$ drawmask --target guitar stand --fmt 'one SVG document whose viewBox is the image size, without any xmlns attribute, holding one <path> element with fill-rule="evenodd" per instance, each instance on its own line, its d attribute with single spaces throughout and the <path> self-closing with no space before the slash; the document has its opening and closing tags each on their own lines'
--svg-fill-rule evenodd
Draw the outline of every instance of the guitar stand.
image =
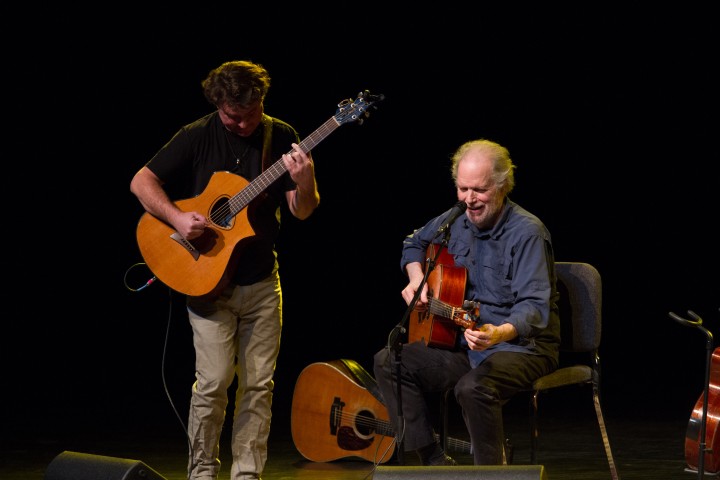
<svg viewBox="0 0 720 480">
<path fill-rule="evenodd" d="M 423 278 L 400 322 L 395 326 L 390 335 L 388 343 L 388 347 L 395 352 L 395 362 L 397 385 L 397 419 L 398 425 L 396 426 L 397 446 L 397 457 L 399 465 L 404 465 L 404 418 L 402 406 L 401 365 L 402 345 L 399 335 L 407 332 L 405 326 L 410 315 L 417 303 L 423 288 L 430 274 L 433 270 L 443 248 L 446 248 L 449 240 L 449 228 L 444 229 L 444 238 L 434 257 L 426 259 L 426 270 Z"/>
<path fill-rule="evenodd" d="M 711 332 L 702 326 L 702 318 L 689 309 L 688 314 L 693 320 L 683 318 L 672 312 L 669 312 L 669 316 L 684 326 L 695 327 L 704 332 L 707 338 L 706 343 L 707 356 L 706 357 L 706 365 L 705 380 L 703 392 L 703 403 L 700 432 L 699 436 L 698 465 L 697 471 L 699 479 L 703 479 L 705 474 L 705 454 L 711 452 L 706 445 L 706 432 L 710 378 L 711 362 L 713 351 L 713 337 Z M 709 473 L 708 474 L 716 477 L 718 475 Z M 689 468 L 685 471 L 692 471 Z"/>
</svg>

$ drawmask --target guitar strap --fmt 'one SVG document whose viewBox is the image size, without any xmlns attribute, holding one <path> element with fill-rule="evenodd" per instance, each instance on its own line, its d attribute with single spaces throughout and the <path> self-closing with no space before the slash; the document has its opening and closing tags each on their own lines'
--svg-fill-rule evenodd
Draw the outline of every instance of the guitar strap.
<svg viewBox="0 0 720 480">
<path fill-rule="evenodd" d="M 368 372 L 356 361 L 348 359 L 340 359 L 340 360 L 354 376 L 356 380 L 370 392 L 379 402 L 384 404 L 383 398 L 376 381 L 374 377 Z"/>
<path fill-rule="evenodd" d="M 273 122 L 273 118 L 270 116 L 263 113 L 263 117 L 262 120 L 264 127 L 263 147 L 262 154 L 262 170 L 264 171 L 270 166 L 272 134 Z"/>
</svg>

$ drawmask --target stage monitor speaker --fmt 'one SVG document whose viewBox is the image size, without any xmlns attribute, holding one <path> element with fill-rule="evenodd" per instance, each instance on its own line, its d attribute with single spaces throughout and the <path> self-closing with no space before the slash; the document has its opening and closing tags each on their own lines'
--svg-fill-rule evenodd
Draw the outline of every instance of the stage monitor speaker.
<svg viewBox="0 0 720 480">
<path fill-rule="evenodd" d="M 439 480 L 443 479 L 450 480 L 466 479 L 483 480 L 549 480 L 542 465 L 514 465 L 492 466 L 386 466 L 380 465 L 376 469 L 372 480 Z"/>
<path fill-rule="evenodd" d="M 126 459 L 69 451 L 65 451 L 57 456 L 48 466 L 45 472 L 44 480 L 167 480 L 163 476 L 139 460 Z"/>
</svg>

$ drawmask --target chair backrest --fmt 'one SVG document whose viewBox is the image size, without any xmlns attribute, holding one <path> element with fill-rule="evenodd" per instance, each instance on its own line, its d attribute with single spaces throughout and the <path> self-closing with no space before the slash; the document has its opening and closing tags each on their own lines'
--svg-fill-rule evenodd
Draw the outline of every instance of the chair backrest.
<svg viewBox="0 0 720 480">
<path fill-rule="evenodd" d="M 560 298 L 559 302 L 561 326 L 561 351 L 572 352 L 595 352 L 600 345 L 602 316 L 602 286 L 601 277 L 597 269 L 588 263 L 578 262 L 555 262 Z"/>
</svg>

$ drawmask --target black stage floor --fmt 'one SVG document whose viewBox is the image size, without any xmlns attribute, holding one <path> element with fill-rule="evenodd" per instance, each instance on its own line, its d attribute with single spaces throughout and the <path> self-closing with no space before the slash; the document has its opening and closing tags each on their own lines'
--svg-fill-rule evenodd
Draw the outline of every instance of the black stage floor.
<svg viewBox="0 0 720 480">
<path fill-rule="evenodd" d="M 541 467 L 530 467 L 529 426 L 526 410 L 517 407 L 506 412 L 506 433 L 514 448 L 513 466 L 526 466 L 520 474 L 497 467 L 472 467 L 472 458 L 464 452 L 450 451 L 459 463 L 470 468 L 462 470 L 463 475 L 448 475 L 444 473 L 406 475 L 418 462 L 413 454 L 405 454 L 400 465 L 396 456 L 381 466 L 399 468 L 381 471 L 375 478 L 477 478 L 508 479 L 543 478 L 549 480 L 598 480 L 613 479 L 601 434 L 592 407 L 577 407 L 544 410 L 541 418 L 538 463 Z M 68 428 L 58 433 L 33 433 L 32 428 L 12 430 L 3 436 L 0 457 L 0 477 L 4 480 L 29 480 L 45 478 L 49 465 L 65 452 L 64 460 L 75 453 L 90 456 L 98 455 L 120 461 L 135 460 L 137 465 L 151 468 L 166 480 L 185 480 L 186 444 L 180 430 L 160 431 L 154 428 L 105 428 L 101 425 L 84 425 L 74 429 Z M 685 452 L 685 437 L 687 422 L 681 419 L 641 418 L 636 415 L 626 419 L 605 414 L 608 438 L 618 479 L 695 479 L 701 476 L 686 469 Z M 374 478 L 373 464 L 369 459 L 346 456 L 330 461 L 320 462 L 310 461 L 301 454 L 294 441 L 289 420 L 274 417 L 267 465 L 263 476 L 265 480 L 278 479 L 361 480 Z M 229 479 L 229 440 L 222 441 L 221 460 L 224 466 L 219 479 Z M 451 415 L 451 437 L 463 440 L 464 427 Z M 120 480 L 125 476 L 98 476 L 79 479 Z M 53 478 L 47 480 L 59 480 L 58 471 L 50 470 Z M 716 478 L 706 473 L 702 478 Z"/>
</svg>

